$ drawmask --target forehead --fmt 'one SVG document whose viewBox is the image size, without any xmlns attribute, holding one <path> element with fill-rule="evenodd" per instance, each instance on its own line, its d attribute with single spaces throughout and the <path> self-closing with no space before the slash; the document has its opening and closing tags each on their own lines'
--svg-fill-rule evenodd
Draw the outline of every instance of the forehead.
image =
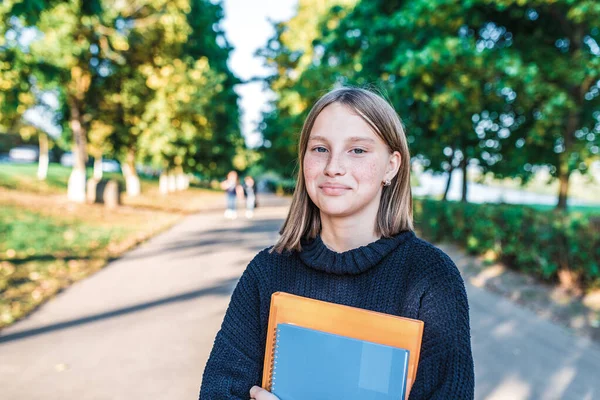
<svg viewBox="0 0 600 400">
<path fill-rule="evenodd" d="M 323 109 L 316 119 L 310 133 L 309 140 L 319 139 L 334 140 L 343 140 L 352 139 L 355 141 L 361 138 L 370 141 L 384 144 L 383 140 L 379 137 L 370 125 L 354 110 L 344 105 L 337 103 L 332 103 Z"/>
</svg>

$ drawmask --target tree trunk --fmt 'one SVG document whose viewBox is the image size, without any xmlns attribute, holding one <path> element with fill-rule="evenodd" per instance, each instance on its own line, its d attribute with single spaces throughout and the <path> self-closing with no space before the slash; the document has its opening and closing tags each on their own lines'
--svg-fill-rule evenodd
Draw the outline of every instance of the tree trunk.
<svg viewBox="0 0 600 400">
<path fill-rule="evenodd" d="M 448 178 L 445 190 L 443 196 L 442 201 L 446 201 L 447 200 L 447 196 L 449 192 L 451 184 L 452 175 L 454 168 L 454 167 L 451 163 L 450 165 L 450 169 L 448 172 Z"/>
<path fill-rule="evenodd" d="M 572 172 L 569 162 L 573 141 L 574 134 L 579 124 L 580 118 L 577 110 L 572 110 L 569 115 L 569 116 L 564 137 L 564 150 L 559 157 L 558 173 L 559 185 L 559 191 L 558 200 L 556 208 L 560 210 L 567 210 L 567 205 L 568 195 L 569 179 Z"/>
<path fill-rule="evenodd" d="M 139 177 L 135 168 L 135 149 L 128 149 L 125 162 L 122 166 L 123 174 L 125 178 L 126 184 L 126 192 L 128 196 L 139 196 L 141 192 L 141 189 Z"/>
<path fill-rule="evenodd" d="M 187 189 L 186 184 L 186 176 L 183 171 L 184 170 L 180 167 L 179 166 L 176 170 L 176 190 L 178 191 L 182 191 Z"/>
<path fill-rule="evenodd" d="M 175 192 L 177 189 L 176 178 L 176 174 L 174 171 L 170 171 L 168 175 L 168 181 L 167 179 L 168 185 L 168 192 Z"/>
<path fill-rule="evenodd" d="M 168 188 L 168 175 L 166 171 L 162 171 L 159 178 L 159 192 L 164 195 L 167 195 L 169 191 Z"/>
<path fill-rule="evenodd" d="M 81 112 L 78 101 L 72 97 L 68 99 L 71 114 L 70 125 L 73 135 L 74 142 L 73 147 L 73 157 L 74 161 L 73 170 L 70 176 L 68 184 L 68 199 L 72 201 L 81 203 L 85 202 L 86 196 L 86 169 L 85 164 L 87 159 L 86 146 L 86 134 L 85 129 L 82 123 Z"/>
<path fill-rule="evenodd" d="M 569 185 L 570 171 L 564 169 L 566 168 L 562 167 L 559 170 L 559 193 L 558 200 L 556 208 L 564 211 L 567 209 L 568 189 Z"/>
<path fill-rule="evenodd" d="M 99 181 L 103 178 L 102 161 L 103 160 L 102 156 L 97 156 L 99 157 L 95 157 L 94 161 L 93 176 L 95 180 Z"/>
<path fill-rule="evenodd" d="M 47 177 L 48 168 L 49 164 L 48 145 L 48 138 L 46 134 L 39 132 L 39 156 L 37 176 L 38 180 L 45 180 Z"/>
<path fill-rule="evenodd" d="M 467 198 L 468 182 L 467 171 L 468 163 L 465 155 L 463 153 L 463 160 L 461 160 L 460 166 L 463 172 L 462 189 L 462 193 L 461 202 L 465 203 L 468 201 Z"/>
</svg>

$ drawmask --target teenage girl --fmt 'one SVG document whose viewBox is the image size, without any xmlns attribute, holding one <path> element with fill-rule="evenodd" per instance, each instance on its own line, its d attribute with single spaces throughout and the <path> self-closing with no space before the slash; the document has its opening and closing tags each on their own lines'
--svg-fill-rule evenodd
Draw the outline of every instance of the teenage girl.
<svg viewBox="0 0 600 400">
<path fill-rule="evenodd" d="M 271 294 L 278 291 L 424 321 L 424 331 L 417 375 L 410 394 L 410 400 L 431 399 L 472 399 L 474 395 L 474 369 L 471 348 L 468 303 L 463 281 L 454 263 L 444 252 L 416 236 L 413 230 L 409 150 L 402 124 L 394 110 L 383 98 L 367 90 L 355 88 L 340 88 L 327 93 L 313 106 L 304 124 L 299 143 L 299 172 L 291 206 L 277 243 L 257 254 L 240 278 L 217 336 L 203 375 L 200 398 L 204 400 L 236 399 L 275 400 L 274 395 L 260 388 Z"/>
</svg>

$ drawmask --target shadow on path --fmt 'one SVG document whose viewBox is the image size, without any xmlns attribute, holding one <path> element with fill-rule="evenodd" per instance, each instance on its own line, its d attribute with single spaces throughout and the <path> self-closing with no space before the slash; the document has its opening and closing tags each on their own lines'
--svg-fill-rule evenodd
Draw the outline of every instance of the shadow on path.
<svg viewBox="0 0 600 400">
<path fill-rule="evenodd" d="M 41 335 L 52 332 L 116 317 L 141 311 L 168 304 L 186 301 L 209 295 L 230 296 L 234 286 L 237 282 L 238 278 L 232 278 L 221 281 L 213 286 L 176 295 L 115 310 L 54 324 L 48 325 L 42 327 L 9 334 L 0 336 L 0 344 L 35 336 Z"/>
<path fill-rule="evenodd" d="M 268 219 L 253 220 L 250 225 L 241 227 L 237 226 L 204 230 L 186 235 L 184 238 L 171 241 L 163 245 L 157 245 L 155 249 L 141 248 L 140 251 L 128 253 L 123 257 L 129 260 L 142 260 L 169 253 L 173 253 L 185 250 L 193 250 L 193 252 L 185 256 L 191 258 L 211 253 L 219 249 L 229 249 L 235 246 L 246 245 L 247 249 L 253 252 L 258 252 L 265 247 L 255 245 L 256 240 L 251 236 L 246 235 L 269 234 L 279 230 L 283 222 L 281 218 L 270 218 Z"/>
</svg>

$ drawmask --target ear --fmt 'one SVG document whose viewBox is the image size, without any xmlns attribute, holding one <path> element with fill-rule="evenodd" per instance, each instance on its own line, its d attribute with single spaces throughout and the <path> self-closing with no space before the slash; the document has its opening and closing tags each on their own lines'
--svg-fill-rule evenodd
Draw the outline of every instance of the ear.
<svg viewBox="0 0 600 400">
<path fill-rule="evenodd" d="M 402 161 L 401 155 L 398 151 L 394 151 L 393 153 L 389 155 L 389 159 L 388 164 L 384 178 L 384 179 L 388 179 L 391 181 L 397 174 L 399 170 L 401 163 L 401 159 Z"/>
</svg>

